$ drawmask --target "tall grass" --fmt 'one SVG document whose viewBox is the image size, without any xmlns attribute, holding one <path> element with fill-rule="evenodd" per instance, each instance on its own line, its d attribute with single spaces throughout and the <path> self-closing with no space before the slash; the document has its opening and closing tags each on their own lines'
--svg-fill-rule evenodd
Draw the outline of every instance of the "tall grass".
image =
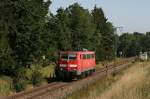
<svg viewBox="0 0 150 99">
<path fill-rule="evenodd" d="M 100 81 L 95 83 L 94 85 L 90 86 L 87 88 L 77 92 L 74 94 L 66 98 L 71 99 L 150 99 L 150 62 L 144 63 L 144 62 L 142 63 L 136 63 L 131 67 L 123 72 L 122 72 L 117 75 L 113 76 L 109 76 L 104 79 Z"/>
<path fill-rule="evenodd" d="M 110 75 L 107 76 L 107 77 L 98 82 L 96 82 L 92 85 L 91 86 L 87 86 L 87 88 L 80 90 L 71 95 L 66 98 L 67 99 L 92 99 L 99 95 L 99 93 L 101 93 L 105 90 L 106 90 L 109 85 L 110 87 L 113 81 L 114 83 L 114 80 L 112 76 Z"/>
<path fill-rule="evenodd" d="M 12 79 L 10 77 L 4 76 L 0 76 L 0 96 L 7 96 L 7 95 L 12 93 L 13 86 L 12 85 Z"/>
<path fill-rule="evenodd" d="M 54 72 L 55 68 L 53 65 L 48 65 L 50 66 L 47 66 L 39 70 L 39 71 L 42 75 L 43 77 L 48 78 L 55 76 L 54 75 L 55 70 Z"/>
<path fill-rule="evenodd" d="M 96 98 L 99 99 L 150 99 L 150 75 L 148 73 L 150 70 L 148 69 L 150 66 L 150 64 L 146 63 L 148 64 L 139 63 L 141 64 L 138 64 L 137 66 L 130 69 L 129 70 L 125 75 L 121 77 L 121 79 L 114 84 L 109 90 L 107 90 L 98 97 Z"/>
<path fill-rule="evenodd" d="M 93 99 L 100 95 L 104 90 L 106 90 L 114 83 L 119 79 L 122 73 L 123 72 L 119 72 L 120 75 L 117 75 L 118 73 L 109 74 L 105 77 L 89 86 L 88 86 L 85 88 L 77 91 L 73 94 L 65 98 L 68 99 Z"/>
</svg>

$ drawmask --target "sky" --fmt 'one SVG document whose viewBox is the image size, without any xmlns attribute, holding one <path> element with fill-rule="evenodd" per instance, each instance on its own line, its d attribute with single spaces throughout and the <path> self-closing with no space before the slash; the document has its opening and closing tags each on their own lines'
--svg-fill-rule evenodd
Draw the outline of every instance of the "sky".
<svg viewBox="0 0 150 99">
<path fill-rule="evenodd" d="M 118 29 L 118 33 L 121 32 L 128 32 L 130 33 L 135 32 L 139 32 L 144 33 L 150 31 L 150 0 L 52 0 L 52 3 L 50 7 L 50 11 L 55 14 L 56 14 L 57 9 L 61 7 L 65 8 L 74 3 L 77 2 L 82 6 L 90 11 L 94 8 L 95 4 L 97 7 L 101 7 L 104 11 L 105 15 L 108 19 L 111 23 L 112 22 L 115 27 L 123 27 L 123 28 L 120 32 Z"/>
</svg>

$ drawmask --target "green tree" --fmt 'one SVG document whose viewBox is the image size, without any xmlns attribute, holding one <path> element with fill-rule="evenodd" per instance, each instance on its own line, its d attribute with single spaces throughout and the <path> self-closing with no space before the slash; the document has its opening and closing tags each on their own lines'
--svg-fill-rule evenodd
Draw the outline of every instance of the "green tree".
<svg viewBox="0 0 150 99">
<path fill-rule="evenodd" d="M 24 66 L 24 67 L 31 64 L 39 61 L 44 52 L 43 46 L 45 42 L 44 43 L 44 38 L 42 37 L 43 33 L 44 28 L 45 30 L 46 18 L 47 14 L 49 10 L 48 10 L 50 2 L 51 1 L 47 0 L 45 3 L 43 0 L 12 0 L 2 0 L 0 4 L 0 51 L 0 62 L 1 70 L 5 71 L 6 70 L 8 71 L 12 69 L 16 69 Z M 8 73 L 11 74 L 13 73 Z"/>
<path fill-rule="evenodd" d="M 94 39 L 99 40 L 100 43 L 97 45 L 97 50 L 96 50 L 98 55 L 101 55 L 99 56 L 98 56 L 100 60 L 103 60 L 107 58 L 111 59 L 113 56 L 114 39 L 114 28 L 112 24 L 113 23 L 108 22 L 106 17 L 105 16 L 103 11 L 102 8 L 98 8 L 95 6 L 93 11 L 92 12 L 93 20 L 96 26 L 96 31 L 95 35 L 102 35 L 100 36 L 96 36 L 98 37 Z"/>
<path fill-rule="evenodd" d="M 118 51 L 123 52 L 123 55 L 127 57 L 129 57 L 139 55 L 140 52 L 144 52 L 145 50 L 145 45 L 146 41 L 145 43 L 146 40 L 145 35 L 141 33 L 135 32 L 132 34 L 126 33 L 122 34 L 119 38 L 120 43 L 119 46 Z"/>
<path fill-rule="evenodd" d="M 126 33 L 122 34 L 119 38 L 119 45 L 118 52 L 122 52 L 124 54 L 122 55 L 126 57 L 127 55 L 128 57 L 128 52 L 130 48 L 129 46 L 130 46 L 133 39 L 133 35 L 128 33 Z"/>
<path fill-rule="evenodd" d="M 36 62 L 41 58 L 42 54 L 42 44 L 43 38 L 41 38 L 41 36 L 43 32 L 43 27 L 45 23 L 45 16 L 46 16 L 48 12 L 48 8 L 50 3 L 49 1 L 45 2 L 42 1 L 44 0 L 36 0 L 28 1 L 24 0 L 20 1 L 21 0 L 17 0 L 13 2 L 9 1 L 9 2 L 11 5 L 11 7 L 12 11 L 7 11 L 12 14 L 10 15 L 13 19 L 11 20 L 13 20 L 10 26 L 9 27 L 9 34 L 8 32 L 9 42 L 11 47 L 13 51 L 14 57 L 19 66 L 25 66 L 28 64 L 30 64 Z M 10 20 L 9 17 L 8 20 Z M 7 16 L 9 16 L 8 14 Z"/>
<path fill-rule="evenodd" d="M 12 49 L 11 51 L 10 47 L 8 43 L 8 40 L 6 36 L 3 35 L 5 34 L 0 34 L 0 73 L 3 74 L 1 73 L 6 74 L 10 74 L 11 71 L 12 73 L 12 71 L 15 67 L 15 60 L 14 62 L 13 58 L 11 54 L 12 54 Z"/>
<path fill-rule="evenodd" d="M 12 51 L 9 44 L 9 38 L 7 36 L 9 32 L 9 28 L 8 28 L 13 20 L 12 19 L 11 15 L 10 17 L 11 13 L 10 15 L 9 10 L 11 10 L 10 7 L 11 9 L 10 5 L 12 4 L 9 4 L 7 0 L 2 0 L 0 4 L 0 71 L 2 75 L 2 73 L 7 74 L 9 74 L 12 69 L 14 69 L 15 62 L 12 56 Z M 8 19 L 9 17 L 10 21 Z"/>
<path fill-rule="evenodd" d="M 65 10 L 61 8 L 59 9 L 58 9 L 56 17 L 56 24 L 57 24 L 55 28 L 55 32 L 57 37 L 58 42 L 57 43 L 57 48 L 62 51 L 65 51 L 73 49 L 71 47 L 72 38 L 71 40 L 71 32 L 69 26 L 69 18 Z"/>
<path fill-rule="evenodd" d="M 82 48 L 86 48 L 90 50 L 91 49 L 93 45 L 92 40 L 93 42 L 92 37 L 94 35 L 95 27 L 94 29 L 94 24 L 92 22 L 92 18 L 88 10 L 86 9 L 85 9 L 78 4 L 76 3 L 74 4 L 70 6 L 68 6 L 70 7 L 66 9 L 68 16 L 69 14 L 70 21 L 70 25 L 69 27 L 72 33 L 71 37 L 72 39 L 72 47 L 73 49 Z"/>
</svg>

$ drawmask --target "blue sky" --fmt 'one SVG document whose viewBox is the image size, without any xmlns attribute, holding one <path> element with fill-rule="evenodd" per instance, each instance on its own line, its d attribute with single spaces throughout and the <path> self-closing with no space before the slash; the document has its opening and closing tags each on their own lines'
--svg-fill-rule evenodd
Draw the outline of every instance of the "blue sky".
<svg viewBox="0 0 150 99">
<path fill-rule="evenodd" d="M 85 8 L 92 10 L 95 4 L 96 5 L 99 7 L 103 8 L 104 11 L 106 16 L 110 22 L 111 21 L 116 27 L 121 26 L 123 27 L 123 31 L 121 32 L 136 32 L 134 31 L 141 32 L 145 32 L 150 31 L 150 0 L 52 0 L 52 3 L 50 7 L 50 11 L 55 14 L 56 14 L 56 10 L 60 7 L 61 7 L 65 8 L 74 3 L 77 2 Z"/>
</svg>

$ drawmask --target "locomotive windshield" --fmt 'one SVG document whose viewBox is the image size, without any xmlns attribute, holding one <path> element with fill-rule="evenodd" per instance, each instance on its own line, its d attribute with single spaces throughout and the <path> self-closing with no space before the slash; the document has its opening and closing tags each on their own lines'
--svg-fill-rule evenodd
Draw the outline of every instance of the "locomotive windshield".
<svg viewBox="0 0 150 99">
<path fill-rule="evenodd" d="M 76 60 L 77 56 L 76 54 L 61 54 L 61 59 L 64 60 Z"/>
</svg>

